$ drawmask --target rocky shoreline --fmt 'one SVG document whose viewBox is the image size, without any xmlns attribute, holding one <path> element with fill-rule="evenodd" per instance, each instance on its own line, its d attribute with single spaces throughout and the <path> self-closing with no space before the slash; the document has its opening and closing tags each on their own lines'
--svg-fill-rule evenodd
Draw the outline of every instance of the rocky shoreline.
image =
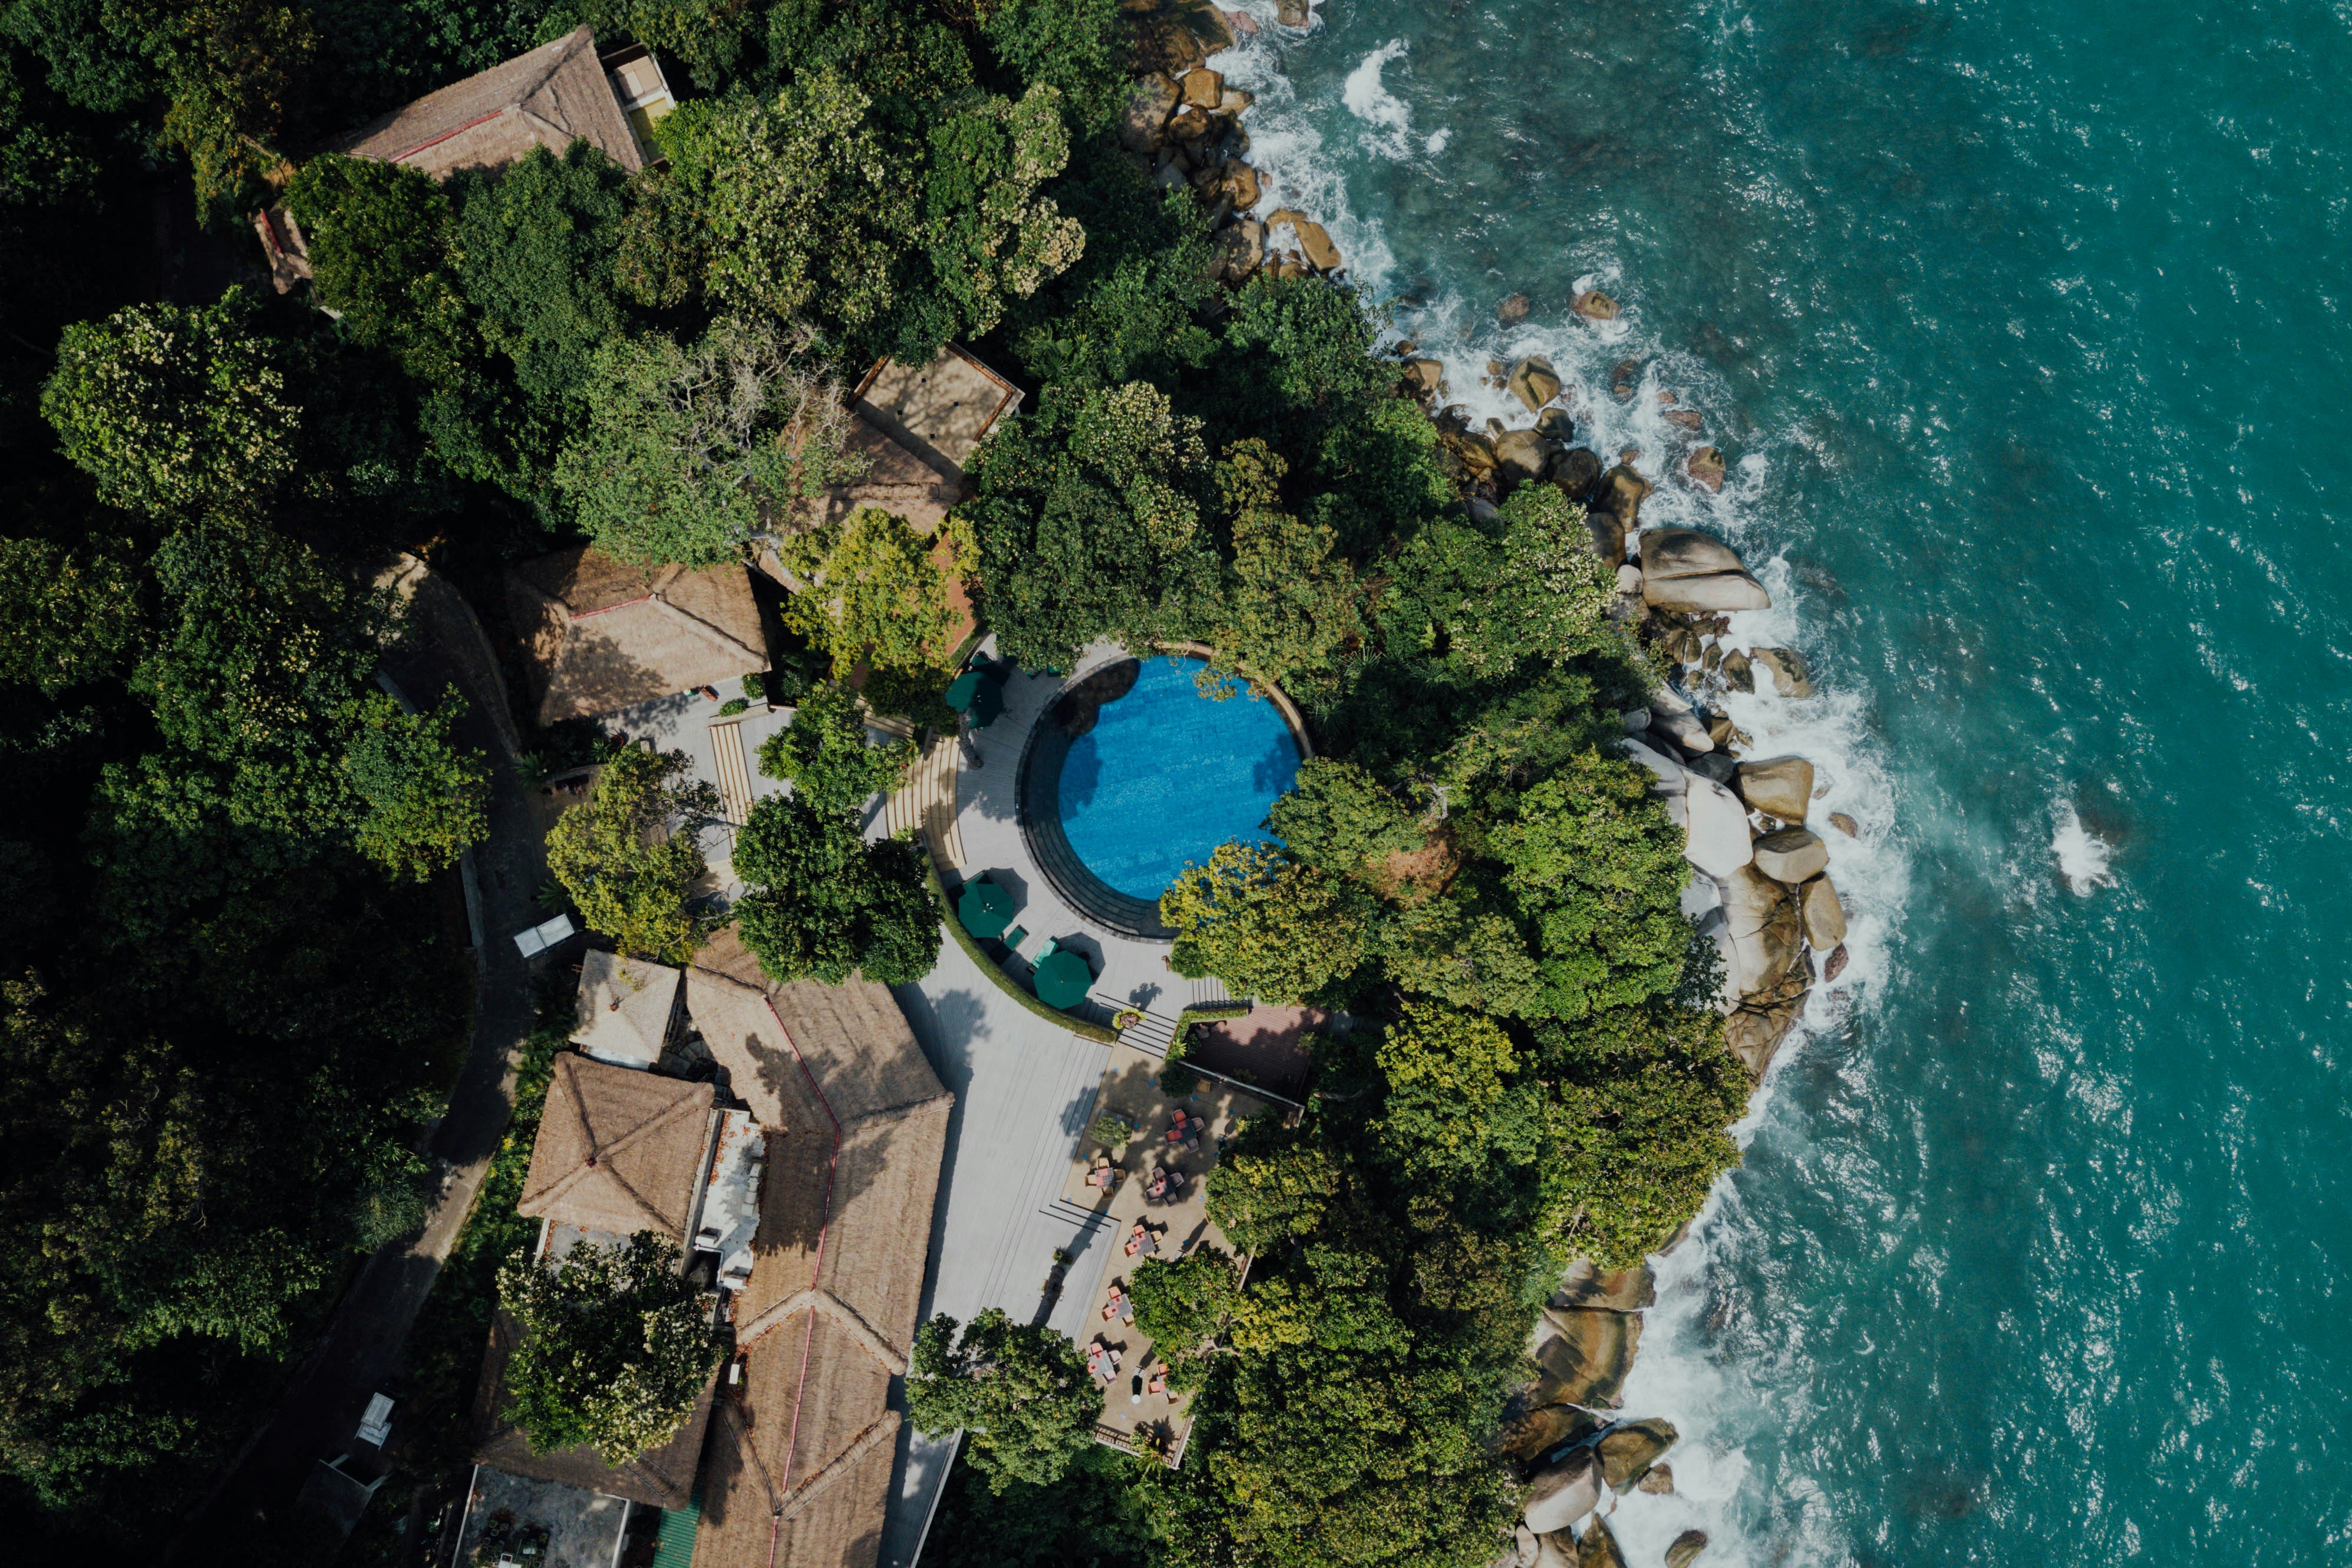
<svg viewBox="0 0 2352 1568">
<path fill-rule="evenodd" d="M 1549 481 L 1584 507 L 1590 548 L 1617 572 L 1616 618 L 1629 624 L 1660 677 L 1647 706 L 1623 714 L 1624 754 L 1654 773 L 1653 789 L 1684 833 L 1691 873 L 1683 902 L 1723 956 L 1726 1042 L 1759 1086 L 1819 982 L 1835 979 L 1848 962 L 1844 908 L 1829 873 L 1832 843 L 1811 824 L 1812 803 L 1828 792 L 1801 756 L 1750 757 L 1755 743 L 1720 710 L 1723 695 L 1770 686 L 1786 699 L 1815 695 L 1806 660 L 1792 648 L 1733 645 L 1729 615 L 1770 607 L 1770 594 L 1729 546 L 1696 528 L 1643 526 L 1640 508 L 1655 491 L 1629 447 L 1611 465 L 1578 439 L 1571 397 L 1551 362 L 1539 355 L 1486 365 L 1486 385 L 1511 394 L 1530 422 L 1518 427 L 1490 417 L 1480 429 L 1450 393 L 1444 364 L 1399 343 L 1401 390 L 1419 400 L 1437 427 L 1473 518 L 1485 518 L 1518 484 Z M 1664 1419 L 1624 1419 L 1622 1397 L 1655 1286 L 1646 1267 L 1610 1273 L 1576 1260 L 1532 1327 L 1528 1357 L 1536 1375 L 1510 1401 L 1492 1451 L 1517 1466 L 1527 1489 L 1521 1521 L 1492 1568 L 1625 1568 L 1605 1515 L 1630 1491 L 1672 1492 L 1675 1427 Z M 1213 240 L 1213 275 L 1236 289 L 1255 275 L 1344 277 L 1344 261 L 1323 225 L 1289 208 L 1257 216 L 1266 181 L 1247 161 L 1249 93 L 1227 87 L 1208 58 L 1258 30 L 1255 19 L 1201 0 L 1126 0 L 1135 30 L 1134 81 L 1120 132 L 1128 155 L 1163 188 L 1191 187 L 1205 207 Z M 1705 416 L 1657 391 L 1664 422 L 1679 440 L 1673 480 L 1712 496 L 1727 477 L 1725 454 L 1704 440 Z M 1704 1531 L 1689 1530 L 1668 1546 L 1666 1568 L 1689 1568 L 1709 1543 Z M 1617 319 L 1618 302 L 1590 288 L 1570 302 L 1575 316 L 1597 323 Z M 1610 394 L 1622 403 L 1640 394 L 1643 364 L 1630 359 L 1613 367 Z M 1282 0 L 1279 24 L 1303 27 L 1311 20 L 1307 0 Z M 1496 311 L 1506 327 L 1526 319 L 1531 302 L 1513 294 Z M 1822 825 L 1850 839 L 1859 834 L 1853 818 L 1832 812 Z"/>
</svg>

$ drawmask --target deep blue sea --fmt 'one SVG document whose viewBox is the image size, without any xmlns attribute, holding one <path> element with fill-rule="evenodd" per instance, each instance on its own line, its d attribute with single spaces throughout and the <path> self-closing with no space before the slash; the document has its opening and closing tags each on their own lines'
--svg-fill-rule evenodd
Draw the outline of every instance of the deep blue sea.
<svg viewBox="0 0 2352 1568">
<path fill-rule="evenodd" d="M 1691 1524 L 1714 1536 L 1701 1564 L 2352 1563 L 2352 5 L 2140 1 L 1325 0 L 1307 33 L 1266 33 L 1218 62 L 1261 97 L 1249 123 L 1273 198 L 1321 216 L 1397 329 L 1448 361 L 1454 394 L 1483 416 L 1517 407 L 1477 383 L 1487 361 L 1548 351 L 1576 387 L 1578 421 L 1661 480 L 1688 449 L 1657 397 L 1696 410 L 1733 468 L 1720 497 L 1664 481 L 1644 519 L 1700 523 L 1737 542 L 1779 601 L 1735 627 L 1736 641 L 1794 644 L 1812 660 L 1823 695 L 1733 705 L 1765 748 L 1811 755 L 1862 829 L 1831 867 L 1854 912 L 1853 964 L 1779 1062 L 1744 1135 L 1748 1158 L 1663 1271 L 1628 1406 L 1677 1422 L 1676 1497 L 1625 1499 L 1612 1521 L 1638 1568 Z M 1576 321 L 1569 299 L 1596 285 L 1625 306 L 1606 328 Z M 1613 366 L 1641 361 L 1636 398 L 1612 396 Z M 1520 291 L 1532 312 L 1506 329 L 1495 305 Z"/>
<path fill-rule="evenodd" d="M 1300 762 L 1298 747 L 1276 708 L 1234 683 L 1222 701 L 1203 695 L 1194 680 L 1204 662 L 1190 658 L 1145 658 L 1132 690 L 1098 709 L 1096 726 L 1072 742 L 1059 776 L 1055 800 L 1065 834 L 1080 861 L 1112 888 L 1139 899 L 1155 902 L 1188 863 L 1205 865 L 1216 847 L 1230 841 L 1272 841 L 1261 829 L 1272 802 L 1292 786 Z"/>
</svg>

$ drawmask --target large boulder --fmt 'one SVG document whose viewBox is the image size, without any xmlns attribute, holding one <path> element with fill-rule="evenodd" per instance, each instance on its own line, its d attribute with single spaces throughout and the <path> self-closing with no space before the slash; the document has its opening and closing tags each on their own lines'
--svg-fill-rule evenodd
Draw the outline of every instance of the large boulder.
<svg viewBox="0 0 2352 1568">
<path fill-rule="evenodd" d="M 1718 876 L 1725 888 L 1725 915 L 1734 956 L 1732 972 L 1727 977 L 1733 995 L 1743 997 L 1770 988 L 1786 976 L 1798 958 L 1801 928 L 1792 893 L 1751 864 L 1744 863 Z"/>
<path fill-rule="evenodd" d="M 1801 825 L 1805 820 L 1814 782 L 1814 769 L 1808 760 L 1792 755 L 1738 764 L 1738 787 L 1750 807 L 1784 822 Z"/>
<path fill-rule="evenodd" d="M 1181 101 L 1185 105 L 1197 107 L 1205 111 L 1215 111 L 1220 109 L 1223 89 L 1223 78 L 1220 72 L 1202 67 L 1189 71 L 1183 78 L 1180 85 Z"/>
<path fill-rule="evenodd" d="M 1253 166 L 1245 162 L 1234 162 L 1228 165 L 1223 177 L 1221 189 L 1233 204 L 1234 210 L 1246 213 L 1257 204 L 1262 195 L 1261 176 Z"/>
<path fill-rule="evenodd" d="M 1791 998 L 1759 1008 L 1742 1008 L 1728 1015 L 1724 1025 L 1727 1049 L 1742 1063 L 1754 1082 L 1761 1082 L 1780 1046 L 1803 1012 L 1810 995 L 1808 991 Z"/>
<path fill-rule="evenodd" d="M 1532 1560 L 1531 1568 L 1580 1568 L 1573 1532 L 1563 1531 L 1538 1538 L 1536 1552 Z"/>
<path fill-rule="evenodd" d="M 1798 893 L 1803 929 L 1808 942 L 1817 953 L 1829 953 L 1842 946 L 1848 929 L 1842 904 L 1829 878 L 1824 873 L 1803 883 Z"/>
<path fill-rule="evenodd" d="M 1265 256 L 1265 226 L 1255 220 L 1244 219 L 1219 231 L 1213 240 L 1213 264 L 1219 277 L 1238 286 L 1257 269 Z"/>
<path fill-rule="evenodd" d="M 1209 51 L 1192 29 L 1180 17 L 1138 20 L 1131 32 L 1133 63 L 1138 71 L 1160 71 L 1176 78 L 1204 64 Z"/>
<path fill-rule="evenodd" d="M 1643 601 L 1654 608 L 1680 612 L 1715 613 L 1769 608 L 1772 600 L 1756 579 L 1743 571 L 1663 580 L 1644 579 Z"/>
<path fill-rule="evenodd" d="M 1507 387 L 1531 413 L 1538 411 L 1559 395 L 1562 384 L 1549 359 L 1542 356 L 1529 356 L 1519 361 L 1508 371 Z"/>
<path fill-rule="evenodd" d="M 1636 1490 L 1645 1494 L 1661 1495 L 1670 1494 L 1675 1490 L 1673 1473 L 1670 1465 L 1661 1463 L 1654 1466 L 1636 1482 Z"/>
<path fill-rule="evenodd" d="M 1516 478 L 1522 480 L 1539 478 L 1547 472 L 1558 450 L 1554 443 L 1535 430 L 1508 430 L 1494 439 L 1495 450 L 1499 466 Z"/>
<path fill-rule="evenodd" d="M 1600 559 L 1613 568 L 1625 564 L 1625 532 L 1618 518 L 1613 514 L 1603 511 L 1587 511 L 1585 520 L 1593 550 Z"/>
<path fill-rule="evenodd" d="M 1341 265 L 1340 255 L 1325 228 L 1296 210 L 1285 208 L 1272 214 L 1265 219 L 1270 232 L 1288 226 L 1297 236 L 1298 247 L 1307 263 L 1319 271 L 1336 271 Z"/>
<path fill-rule="evenodd" d="M 1596 454 L 1587 447 L 1575 447 L 1561 452 L 1556 459 L 1549 478 L 1572 500 L 1583 501 L 1591 497 L 1601 476 L 1601 465 Z"/>
<path fill-rule="evenodd" d="M 1649 530 L 1641 537 L 1641 559 L 1645 576 L 1665 580 L 1746 570 L 1742 559 L 1727 546 L 1706 534 L 1691 528 L 1666 528 Z"/>
<path fill-rule="evenodd" d="M 1590 1259 L 1579 1258 L 1569 1266 L 1557 1291 L 1550 1299 L 1550 1304 L 1624 1312 L 1640 1310 L 1655 1304 L 1654 1279 L 1642 1263 L 1622 1270 L 1603 1270 Z"/>
<path fill-rule="evenodd" d="M 1677 712 L 1654 708 L 1651 729 L 1672 742 L 1686 753 L 1701 754 L 1714 750 L 1714 743 L 1708 734 L 1707 727 L 1696 716 L 1687 711 Z"/>
<path fill-rule="evenodd" d="M 1629 533 L 1639 528 L 1639 510 L 1642 503 L 1652 492 L 1651 485 L 1628 465 L 1621 463 L 1609 470 L 1601 483 L 1596 499 L 1601 508 L 1612 511 L 1622 520 Z"/>
<path fill-rule="evenodd" d="M 1612 298 L 1596 289 L 1591 289 L 1576 295 L 1571 302 L 1570 309 L 1579 316 L 1591 320 L 1603 321 L 1617 319 L 1621 308 Z"/>
<path fill-rule="evenodd" d="M 1592 1433 L 1601 1424 L 1598 1418 L 1573 1406 L 1557 1404 L 1507 1411 L 1488 1448 L 1497 1457 L 1527 1461 Z"/>
<path fill-rule="evenodd" d="M 1419 357 L 1405 361 L 1405 373 L 1408 380 L 1423 396 L 1434 396 L 1443 392 L 1444 385 L 1444 368 L 1441 361 L 1432 358 Z"/>
<path fill-rule="evenodd" d="M 1597 1518 L 1579 1543 L 1579 1568 L 1626 1568 L 1625 1559 L 1619 1545 L 1606 1522 Z"/>
<path fill-rule="evenodd" d="M 1650 769 L 1657 777 L 1651 788 L 1654 793 L 1681 796 L 1687 789 L 1687 772 L 1680 762 L 1643 740 L 1630 737 L 1621 744 L 1628 758 Z M 1654 715 L 1645 710 L 1644 717 L 1647 722 L 1654 723 Z"/>
<path fill-rule="evenodd" d="M 1622 1386 L 1637 1351 L 1642 1322 L 1640 1315 L 1587 1309 L 1546 1307 L 1539 1328 L 1545 1334 L 1533 1357 L 1545 1375 L 1538 1392 L 1551 1394 L 1545 1403 L 1570 1403 L 1592 1408 L 1615 1408 L 1621 1402 Z"/>
<path fill-rule="evenodd" d="M 1736 691 L 1748 693 L 1754 690 L 1752 667 L 1745 653 L 1735 647 L 1725 653 L 1719 670 L 1727 686 Z"/>
<path fill-rule="evenodd" d="M 1750 651 L 1749 656 L 1754 664 L 1769 674 L 1775 687 L 1782 697 L 1805 698 L 1815 695 L 1808 666 L 1802 657 L 1792 650 L 1782 648 L 1758 648 Z"/>
<path fill-rule="evenodd" d="M 1694 774 L 1686 774 L 1686 787 L 1684 799 L 1686 837 L 1685 860 L 1718 881 L 1748 867 L 1753 855 L 1746 810 L 1734 795 L 1721 784 Z"/>
<path fill-rule="evenodd" d="M 1700 755 L 1690 758 L 1690 770 L 1722 785 L 1735 788 L 1738 764 L 1727 754 L 1719 750 Z"/>
<path fill-rule="evenodd" d="M 1600 1501 L 1600 1474 L 1591 1450 L 1580 1450 L 1544 1470 L 1531 1479 L 1522 1515 L 1527 1527 L 1539 1537 L 1563 1529 L 1591 1513 Z"/>
<path fill-rule="evenodd" d="M 1158 145 L 1163 130 L 1181 94 L 1174 80 L 1162 73 L 1149 73 L 1131 83 L 1122 117 L 1121 138 L 1123 145 L 1132 152 L 1149 152 Z"/>
<path fill-rule="evenodd" d="M 1630 1490 L 1676 1441 L 1679 1433 L 1672 1424 L 1659 1417 L 1614 1427 L 1601 1438 L 1597 1448 L 1603 1479 L 1612 1492 L 1622 1493 Z"/>
<path fill-rule="evenodd" d="M 1538 409 L 1536 429 L 1563 444 L 1573 440 L 1574 426 L 1572 418 L 1566 408 L 1555 405 Z"/>
<path fill-rule="evenodd" d="M 1828 851 L 1820 837 L 1805 828 L 1784 828 L 1755 841 L 1754 862 L 1759 873 L 1792 888 L 1820 874 L 1828 865 Z"/>
<path fill-rule="evenodd" d="M 1710 1539 L 1706 1531 L 1691 1528 L 1680 1533 L 1667 1548 L 1664 1560 L 1667 1568 L 1687 1568 L 1701 1554 Z"/>
</svg>

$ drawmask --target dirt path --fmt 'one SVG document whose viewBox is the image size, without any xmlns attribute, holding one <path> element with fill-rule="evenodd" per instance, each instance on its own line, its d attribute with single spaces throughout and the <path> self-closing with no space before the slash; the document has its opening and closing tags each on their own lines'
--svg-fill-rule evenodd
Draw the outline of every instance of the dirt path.
<svg viewBox="0 0 2352 1568">
<path fill-rule="evenodd" d="M 516 737 L 494 656 L 472 612 L 454 589 L 418 568 L 404 579 L 414 615 L 408 643 L 384 659 L 384 671 L 418 706 L 430 706 L 454 684 L 469 704 L 457 737 L 492 759 L 489 837 L 473 852 L 483 929 L 478 1009 L 471 1043 L 431 1148 L 441 1184 L 422 1235 L 379 1249 L 340 1304 L 324 1338 L 271 1418 L 182 1537 L 183 1544 L 236 1537 L 249 1521 L 283 1517 L 316 1463 L 353 1449 L 355 1430 L 370 1397 L 399 1365 L 405 1339 L 465 1222 L 510 1114 L 517 1066 L 532 1020 L 530 969 L 510 936 L 541 918 L 532 896 L 545 872 L 526 791 L 515 774 Z"/>
</svg>

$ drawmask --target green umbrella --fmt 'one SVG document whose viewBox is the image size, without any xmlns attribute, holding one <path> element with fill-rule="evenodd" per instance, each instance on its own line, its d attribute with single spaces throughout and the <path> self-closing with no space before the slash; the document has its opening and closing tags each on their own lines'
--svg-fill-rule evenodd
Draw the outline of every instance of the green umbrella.
<svg viewBox="0 0 2352 1568">
<path fill-rule="evenodd" d="M 1055 1008 L 1066 1009 L 1086 998 L 1093 977 L 1083 957 L 1070 950 L 1056 950 L 1037 965 L 1033 973 L 1034 988 L 1039 999 Z"/>
<path fill-rule="evenodd" d="M 1015 901 L 1008 890 L 983 877 L 967 883 L 961 892 L 957 907 L 958 917 L 968 932 L 978 937 L 998 937 L 1005 931 L 1016 908 Z"/>
<path fill-rule="evenodd" d="M 975 728 L 985 727 L 1003 713 L 1003 695 L 995 683 L 986 678 L 984 671 L 975 668 L 958 676 L 944 694 L 944 700 L 952 710 L 969 715 Z"/>
</svg>

